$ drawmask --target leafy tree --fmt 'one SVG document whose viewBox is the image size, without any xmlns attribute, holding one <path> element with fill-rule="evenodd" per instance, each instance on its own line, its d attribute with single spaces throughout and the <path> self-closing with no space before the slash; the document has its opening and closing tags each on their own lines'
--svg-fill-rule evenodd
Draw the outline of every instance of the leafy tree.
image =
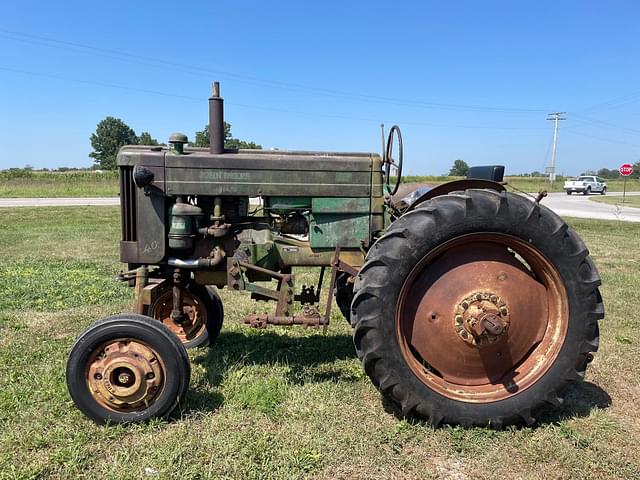
<svg viewBox="0 0 640 480">
<path fill-rule="evenodd" d="M 118 151 L 123 145 L 132 144 L 137 144 L 139 140 L 132 128 L 127 125 L 119 118 L 108 116 L 97 124 L 96 132 L 90 136 L 90 141 L 94 151 L 89 154 L 102 169 L 108 170 L 116 168 L 116 158 Z"/>
<path fill-rule="evenodd" d="M 634 173 L 628 178 L 634 178 L 636 179 L 640 178 L 640 161 L 637 161 L 634 165 L 633 163 L 633 167 Z"/>
<path fill-rule="evenodd" d="M 618 170 L 615 170 L 606 168 L 602 168 L 597 171 L 597 176 L 607 179 L 611 179 L 618 178 L 619 174 Z"/>
<path fill-rule="evenodd" d="M 454 161 L 454 162 L 449 172 L 449 176 L 466 176 L 470 167 L 468 165 L 464 160 L 458 159 Z"/>
<path fill-rule="evenodd" d="M 530 175 L 532 177 L 542 177 L 545 175 L 541 172 L 537 171 L 532 171 Z"/>
<path fill-rule="evenodd" d="M 138 139 L 138 143 L 141 145 L 157 146 L 160 144 L 159 143 L 156 139 L 152 137 L 150 133 L 145 131 L 141 133 Z"/>
<path fill-rule="evenodd" d="M 261 149 L 262 146 L 253 142 L 249 142 L 232 137 L 231 130 L 231 126 L 228 122 L 224 122 L 224 130 L 225 138 L 224 147 L 231 149 Z M 209 140 L 209 125 L 206 125 L 202 131 L 197 131 L 195 134 L 195 140 L 191 145 L 198 147 L 207 147 L 210 145 Z"/>
</svg>

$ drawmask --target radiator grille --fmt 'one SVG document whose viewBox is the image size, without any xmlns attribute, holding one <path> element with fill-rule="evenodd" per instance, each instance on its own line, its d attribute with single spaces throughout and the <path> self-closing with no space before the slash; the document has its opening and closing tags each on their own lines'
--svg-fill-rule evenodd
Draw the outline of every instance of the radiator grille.
<svg viewBox="0 0 640 480">
<path fill-rule="evenodd" d="M 137 241 L 137 233 L 136 229 L 137 223 L 136 192 L 136 187 L 132 179 L 133 170 L 133 166 L 120 166 L 120 193 L 121 213 L 122 241 Z"/>
</svg>

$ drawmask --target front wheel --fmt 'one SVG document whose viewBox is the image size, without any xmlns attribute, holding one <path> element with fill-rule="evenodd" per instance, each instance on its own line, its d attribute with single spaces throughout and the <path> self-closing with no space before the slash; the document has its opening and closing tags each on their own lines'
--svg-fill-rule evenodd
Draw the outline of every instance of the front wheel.
<svg viewBox="0 0 640 480">
<path fill-rule="evenodd" d="M 598 348 L 598 322 L 604 312 L 599 290 L 600 278 L 582 241 L 558 216 L 545 207 L 514 194 L 484 190 L 468 190 L 431 199 L 395 222 L 370 250 L 356 281 L 352 310 L 356 350 L 374 384 L 399 407 L 404 415 L 416 414 L 434 423 L 501 426 L 523 422 L 534 424 L 536 414 L 547 406 L 561 404 L 563 390 L 569 381 L 583 378 L 591 353 Z"/>
<path fill-rule="evenodd" d="M 168 328 L 151 318 L 134 314 L 124 314 L 106 318 L 93 324 L 75 342 L 68 357 L 66 375 L 68 390 L 76 406 L 88 417 L 98 423 L 134 423 L 168 416 L 185 396 L 190 381 L 190 363 L 184 347 Z"/>
<path fill-rule="evenodd" d="M 170 329 L 180 340 L 187 349 L 212 345 L 219 334 L 222 326 L 224 314 L 222 301 L 216 291 L 211 288 L 192 283 L 183 290 L 183 310 L 186 321 L 180 324 L 175 322 L 171 317 L 173 306 L 173 297 L 172 286 L 168 284 L 149 307 L 149 316 L 160 321 Z"/>
<path fill-rule="evenodd" d="M 573 193 L 569 190 L 567 190 L 566 193 L 567 195 L 571 195 Z"/>
<path fill-rule="evenodd" d="M 335 291 L 335 295 L 336 303 L 342 314 L 349 324 L 351 324 L 351 304 L 354 296 L 353 289 L 353 277 L 345 272 L 340 272 L 336 278 Z"/>
<path fill-rule="evenodd" d="M 607 189 L 608 188 L 604 187 L 603 188 L 601 192 L 601 195 L 606 195 Z"/>
</svg>

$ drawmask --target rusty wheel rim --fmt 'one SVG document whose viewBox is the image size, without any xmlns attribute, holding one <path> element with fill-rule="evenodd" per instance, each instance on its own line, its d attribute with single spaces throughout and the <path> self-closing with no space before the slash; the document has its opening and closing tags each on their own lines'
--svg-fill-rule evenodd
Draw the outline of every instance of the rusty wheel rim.
<svg viewBox="0 0 640 480">
<path fill-rule="evenodd" d="M 564 342 L 568 325 L 568 303 L 566 289 L 557 269 L 536 247 L 517 237 L 496 233 L 479 233 L 459 237 L 442 244 L 423 258 L 410 273 L 401 290 L 396 312 L 396 330 L 403 357 L 414 373 L 427 387 L 451 399 L 476 403 L 497 401 L 513 396 L 534 384 L 544 375 L 554 362 Z"/>
<path fill-rule="evenodd" d="M 165 368 L 162 360 L 155 350 L 144 343 L 136 340 L 126 339 L 119 339 L 104 343 L 94 351 L 89 360 L 86 378 L 90 393 L 97 403 L 110 410 L 118 412 L 139 410 L 148 408 L 154 403 L 162 389 L 165 382 Z"/>
<path fill-rule="evenodd" d="M 160 321 L 170 329 L 183 343 L 194 340 L 206 332 L 206 309 L 203 303 L 198 297 L 187 291 L 183 291 L 183 310 L 186 321 L 181 324 L 176 323 L 171 317 L 171 313 L 173 304 L 173 296 L 171 290 L 167 290 L 158 297 L 152 308 L 151 316 Z"/>
</svg>

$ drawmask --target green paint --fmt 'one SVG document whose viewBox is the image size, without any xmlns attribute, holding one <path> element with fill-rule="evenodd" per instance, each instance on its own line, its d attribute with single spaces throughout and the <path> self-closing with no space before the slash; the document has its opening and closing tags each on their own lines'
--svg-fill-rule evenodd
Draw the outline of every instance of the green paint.
<svg viewBox="0 0 640 480">
<path fill-rule="evenodd" d="M 312 199 L 312 211 L 314 214 L 325 213 L 368 213 L 370 206 L 370 198 L 362 198 L 324 197 L 317 197 Z"/>
</svg>

